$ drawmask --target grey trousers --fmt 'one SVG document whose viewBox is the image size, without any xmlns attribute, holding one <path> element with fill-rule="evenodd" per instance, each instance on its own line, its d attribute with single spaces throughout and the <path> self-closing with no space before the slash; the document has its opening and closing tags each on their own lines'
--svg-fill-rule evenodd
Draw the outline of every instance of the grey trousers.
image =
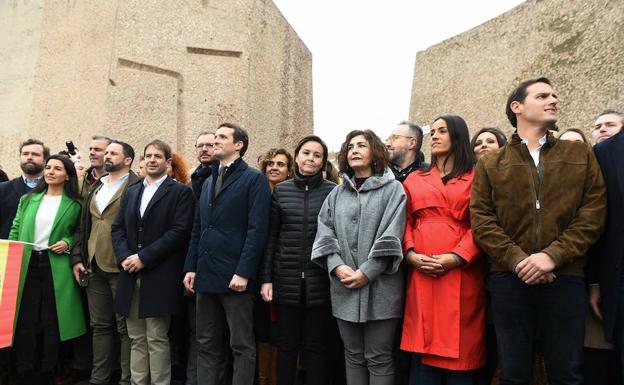
<svg viewBox="0 0 624 385">
<path fill-rule="evenodd" d="M 168 334 L 171 317 L 150 317 L 142 319 L 138 317 L 140 280 L 137 280 L 130 308 L 130 315 L 126 321 L 128 333 L 132 341 L 130 361 L 132 385 L 170 385 L 171 379 L 171 359 L 169 339 Z"/>
<path fill-rule="evenodd" d="M 345 349 L 345 361 L 347 385 L 394 385 L 393 346 L 395 331 L 400 319 L 393 319 L 373 321 L 362 323 L 354 323 L 338 319 L 338 325 Z"/>
<path fill-rule="evenodd" d="M 232 385 L 252 385 L 254 381 L 256 365 L 256 351 L 255 338 L 253 330 L 253 316 L 254 296 L 250 294 L 219 294 L 197 293 L 196 328 L 198 346 L 197 369 L 197 375 L 202 385 L 217 385 L 219 381 L 219 374 L 223 367 L 223 347 L 227 327 L 230 334 L 230 345 L 233 356 L 233 372 Z"/>
<path fill-rule="evenodd" d="M 117 360 L 115 356 L 116 339 L 120 340 L 120 359 L 121 373 L 120 384 L 130 384 L 130 339 L 127 331 L 125 317 L 113 313 L 113 304 L 118 274 L 104 272 L 95 265 L 86 290 L 88 300 L 90 319 L 90 324 L 93 330 L 93 364 L 90 381 L 93 384 L 109 384 L 110 377 L 113 370 L 113 366 Z"/>
</svg>

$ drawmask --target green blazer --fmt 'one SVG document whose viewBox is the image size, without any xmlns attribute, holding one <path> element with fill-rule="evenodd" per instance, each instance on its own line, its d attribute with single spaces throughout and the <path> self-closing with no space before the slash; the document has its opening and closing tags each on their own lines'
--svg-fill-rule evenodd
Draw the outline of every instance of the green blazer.
<svg viewBox="0 0 624 385">
<path fill-rule="evenodd" d="M 69 254 L 57 254 L 49 251 L 49 255 L 52 274 L 60 338 L 62 341 L 77 337 L 86 332 L 86 325 L 80 293 L 80 289 L 73 276 Z M 34 242 L 35 218 L 45 192 L 33 194 L 26 194 L 20 200 L 16 215 L 8 239 L 28 242 Z M 55 218 L 49 240 L 50 245 L 62 240 L 67 242 L 70 251 L 73 244 L 72 236 L 77 227 L 80 216 L 81 204 L 63 194 L 60 205 Z M 23 288 L 28 270 L 32 247 L 25 244 L 22 260 L 17 301 L 16 314 L 18 316 Z"/>
</svg>

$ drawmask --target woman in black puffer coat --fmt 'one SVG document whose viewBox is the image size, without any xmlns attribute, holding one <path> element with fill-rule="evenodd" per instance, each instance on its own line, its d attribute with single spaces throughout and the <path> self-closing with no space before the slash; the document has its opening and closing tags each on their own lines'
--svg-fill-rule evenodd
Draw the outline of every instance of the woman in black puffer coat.
<svg viewBox="0 0 624 385">
<path fill-rule="evenodd" d="M 301 140 L 295 150 L 295 177 L 278 184 L 273 191 L 270 235 L 260 269 L 261 296 L 267 302 L 274 301 L 277 306 L 277 327 L 279 335 L 278 354 L 278 385 L 291 385 L 295 382 L 297 356 L 302 346 L 303 365 L 306 369 L 307 385 L 326 384 L 327 367 L 326 356 L 326 336 L 328 315 L 330 311 L 329 281 L 327 272 L 311 261 L 310 256 L 317 229 L 317 218 L 321 207 L 326 197 L 335 186 L 332 182 L 323 179 L 322 171 L 327 157 L 327 146 L 318 136 L 308 136 Z"/>
</svg>

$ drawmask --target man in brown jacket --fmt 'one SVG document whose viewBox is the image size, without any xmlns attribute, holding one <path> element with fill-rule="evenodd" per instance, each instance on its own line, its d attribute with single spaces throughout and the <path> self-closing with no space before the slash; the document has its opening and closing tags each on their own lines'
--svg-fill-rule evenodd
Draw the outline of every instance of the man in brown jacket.
<svg viewBox="0 0 624 385">
<path fill-rule="evenodd" d="M 557 122 L 559 102 L 548 78 L 539 78 L 523 82 L 509 96 L 506 108 L 508 119 L 517 129 L 510 142 L 498 152 L 486 155 L 478 162 L 471 198 L 471 220 L 474 238 L 489 257 L 491 268 L 488 283 L 500 356 L 501 384 L 530 384 L 534 337 L 539 333 L 543 343 L 546 368 L 550 384 L 583 384 L 582 361 L 587 296 L 583 276 L 586 251 L 598 238 L 604 225 L 606 213 L 606 192 L 600 168 L 591 149 L 585 143 L 557 140 L 549 130 Z"/>
<path fill-rule="evenodd" d="M 120 384 L 130 384 L 130 342 L 124 317 L 113 313 L 113 303 L 119 272 L 111 237 L 111 226 L 118 214 L 122 195 L 127 187 L 139 182 L 140 178 L 130 170 L 135 154 L 131 146 L 126 143 L 118 141 L 111 141 L 104 153 L 103 170 L 108 174 L 97 181 L 86 196 L 81 216 L 81 232 L 80 239 L 73 251 L 72 259 L 74 274 L 77 281 L 81 281 L 80 274 L 87 270 L 89 276 L 86 289 L 89 304 L 90 324 L 93 329 L 93 364 L 90 381 L 91 384 L 109 384 L 113 369 L 116 339 L 120 339 L 121 351 L 121 375 Z"/>
</svg>

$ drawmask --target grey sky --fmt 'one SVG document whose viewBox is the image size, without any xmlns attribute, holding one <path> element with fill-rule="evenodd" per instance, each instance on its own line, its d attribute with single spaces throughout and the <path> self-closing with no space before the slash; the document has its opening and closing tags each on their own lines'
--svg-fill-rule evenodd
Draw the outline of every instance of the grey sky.
<svg viewBox="0 0 624 385">
<path fill-rule="evenodd" d="M 416 53 L 499 15 L 520 4 L 523 0 L 388 0 L 384 1 L 360 0 L 273 0 L 313 54 L 314 114 L 315 132 L 327 142 L 330 150 L 337 151 L 349 130 L 371 128 L 384 139 L 395 125 L 408 117 L 415 57 Z"/>
</svg>

